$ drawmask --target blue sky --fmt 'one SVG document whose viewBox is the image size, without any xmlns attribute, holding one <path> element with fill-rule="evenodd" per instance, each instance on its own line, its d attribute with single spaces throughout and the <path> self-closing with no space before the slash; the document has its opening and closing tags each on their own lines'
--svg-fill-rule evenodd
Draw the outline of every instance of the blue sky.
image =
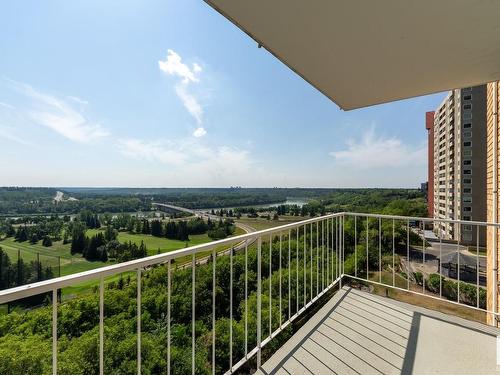
<svg viewBox="0 0 500 375">
<path fill-rule="evenodd" d="M 5 0 L 0 6 L 0 185 L 60 186 L 223 187 L 232 185 L 273 187 L 415 187 L 426 178 L 426 132 L 424 128 L 425 111 L 434 109 L 445 95 L 439 94 L 348 112 L 344 112 L 263 49 L 259 49 L 250 38 L 200 0 L 166 1 L 34 1 Z"/>
</svg>

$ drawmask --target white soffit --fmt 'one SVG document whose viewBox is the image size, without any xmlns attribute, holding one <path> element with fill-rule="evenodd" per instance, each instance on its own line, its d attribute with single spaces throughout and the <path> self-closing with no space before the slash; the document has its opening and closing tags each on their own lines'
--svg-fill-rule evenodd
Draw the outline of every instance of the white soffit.
<svg viewBox="0 0 500 375">
<path fill-rule="evenodd" d="M 500 79 L 500 0 L 204 0 L 244 31 L 275 56 L 343 109 L 348 110 L 451 89 L 472 86 Z"/>
</svg>

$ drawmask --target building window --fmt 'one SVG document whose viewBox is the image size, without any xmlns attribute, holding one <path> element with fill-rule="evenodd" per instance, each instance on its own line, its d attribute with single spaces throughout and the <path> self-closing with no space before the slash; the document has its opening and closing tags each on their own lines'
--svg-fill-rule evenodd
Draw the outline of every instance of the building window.
<svg viewBox="0 0 500 375">
<path fill-rule="evenodd" d="M 468 150 L 464 150 L 463 153 L 464 156 L 472 156 L 472 150 L 470 149 L 466 149 Z"/>
<path fill-rule="evenodd" d="M 463 98 L 463 100 L 471 100 L 471 95 L 465 95 Z"/>
<path fill-rule="evenodd" d="M 471 216 L 463 216 L 463 221 L 471 221 Z"/>
<path fill-rule="evenodd" d="M 464 160 L 463 163 L 463 165 L 471 165 L 471 160 Z"/>
<path fill-rule="evenodd" d="M 464 196 L 463 198 L 463 202 L 466 203 L 472 203 L 472 197 L 468 196 Z"/>
<path fill-rule="evenodd" d="M 468 112 L 467 112 L 463 114 L 463 118 L 467 120 L 468 120 L 472 119 L 472 113 Z"/>
<path fill-rule="evenodd" d="M 463 211 L 466 212 L 471 212 L 472 210 L 472 208 L 470 207 L 463 207 Z"/>
<path fill-rule="evenodd" d="M 464 178 L 463 181 L 464 184 L 471 184 L 471 179 L 469 178 Z"/>
<path fill-rule="evenodd" d="M 472 225 L 464 225 L 463 227 L 465 231 L 472 231 Z"/>
<path fill-rule="evenodd" d="M 472 241 L 472 234 L 470 233 L 464 233 L 463 236 L 462 235 L 464 241 Z"/>
<path fill-rule="evenodd" d="M 463 109 L 466 110 L 470 110 L 472 108 L 472 104 L 465 104 L 464 106 L 463 104 Z"/>
<path fill-rule="evenodd" d="M 471 146 L 471 142 L 469 141 L 467 141 L 463 143 L 464 147 L 470 147 Z"/>
<path fill-rule="evenodd" d="M 470 194 L 472 189 L 470 188 L 464 188 L 463 191 L 463 193 L 469 193 Z"/>
<path fill-rule="evenodd" d="M 464 132 L 463 135 L 465 138 L 471 138 L 472 136 L 472 132 L 468 131 L 466 132 Z"/>
<path fill-rule="evenodd" d="M 472 124 L 470 123 L 466 123 L 463 125 L 464 129 L 470 129 L 472 126 Z"/>
<path fill-rule="evenodd" d="M 464 175 L 470 175 L 472 174 L 472 170 L 468 169 L 464 169 L 463 172 Z"/>
</svg>

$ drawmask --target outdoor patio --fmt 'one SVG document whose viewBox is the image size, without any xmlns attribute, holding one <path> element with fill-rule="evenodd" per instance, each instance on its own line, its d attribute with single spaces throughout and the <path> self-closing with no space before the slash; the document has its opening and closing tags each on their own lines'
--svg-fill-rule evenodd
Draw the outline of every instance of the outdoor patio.
<svg viewBox="0 0 500 375">
<path fill-rule="evenodd" d="M 345 286 L 324 306 L 282 347 L 264 364 L 257 374 L 492 374 L 496 373 L 496 336 L 500 331 L 492 327 L 367 293 Z"/>
</svg>

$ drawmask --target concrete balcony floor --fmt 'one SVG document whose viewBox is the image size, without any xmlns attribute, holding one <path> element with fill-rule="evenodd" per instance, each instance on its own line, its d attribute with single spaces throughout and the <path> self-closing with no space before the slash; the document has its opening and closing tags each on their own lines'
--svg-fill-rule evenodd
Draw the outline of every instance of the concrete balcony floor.
<svg viewBox="0 0 500 375">
<path fill-rule="evenodd" d="M 347 287 L 344 287 L 324 306 L 282 347 L 258 370 L 256 374 L 434 374 L 500 374 L 500 369 L 496 365 L 497 335 L 500 331 L 492 327 L 374 295 Z"/>
</svg>

